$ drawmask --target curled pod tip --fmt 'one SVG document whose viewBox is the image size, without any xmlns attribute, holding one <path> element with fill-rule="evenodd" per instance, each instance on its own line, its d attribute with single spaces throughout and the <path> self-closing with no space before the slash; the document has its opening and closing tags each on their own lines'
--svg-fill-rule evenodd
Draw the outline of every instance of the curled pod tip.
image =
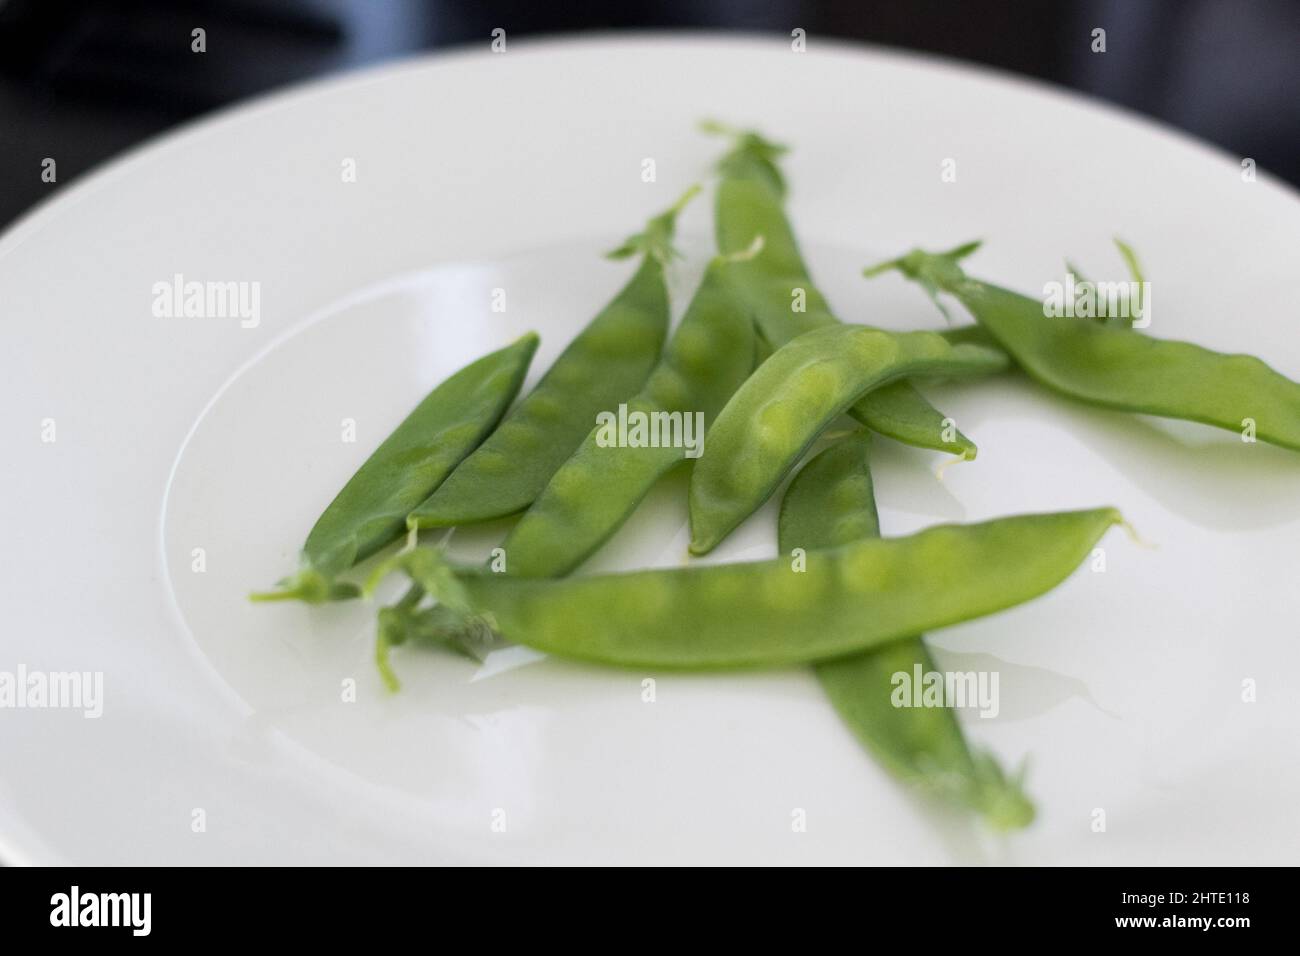
<svg viewBox="0 0 1300 956">
<path fill-rule="evenodd" d="M 935 475 L 936 479 L 942 482 L 948 470 L 955 465 L 975 460 L 979 451 L 973 444 L 959 454 L 948 458 L 938 464 L 935 470 Z"/>
</svg>

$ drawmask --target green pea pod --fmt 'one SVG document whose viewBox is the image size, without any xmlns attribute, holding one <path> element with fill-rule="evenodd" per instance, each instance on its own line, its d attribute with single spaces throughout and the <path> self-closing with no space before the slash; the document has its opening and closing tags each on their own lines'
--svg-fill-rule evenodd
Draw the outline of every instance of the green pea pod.
<svg viewBox="0 0 1300 956">
<path fill-rule="evenodd" d="M 787 556 L 795 547 L 806 551 L 833 548 L 860 540 L 881 537 L 872 478 L 868 464 L 869 432 L 858 430 L 835 441 L 802 466 L 791 481 L 782 498 L 778 522 L 778 549 Z"/>
<path fill-rule="evenodd" d="M 809 554 L 797 564 L 783 558 L 752 563 L 726 564 L 545 580 L 467 569 L 459 577 L 470 600 L 504 638 L 559 656 L 617 665 L 671 669 L 704 669 L 796 665 L 831 659 L 1002 610 L 1044 593 L 1069 576 L 1108 528 L 1122 520 L 1116 509 L 1105 509 L 1017 516 L 977 524 L 937 526 L 904 538 L 863 540 Z"/>
<path fill-rule="evenodd" d="M 976 323 L 940 329 L 935 331 L 951 344 L 971 344 L 993 349 L 1001 350 L 996 340 L 980 325 Z M 1007 367 L 1011 368 L 1012 364 L 1008 361 Z"/>
<path fill-rule="evenodd" d="M 967 277 L 958 261 L 979 246 L 976 242 L 945 253 L 912 252 L 903 257 L 865 271 L 868 276 L 893 268 L 921 284 L 937 303 L 940 292 L 952 294 L 1032 378 L 1056 392 L 1087 403 L 1111 409 L 1193 421 L 1239 432 L 1253 421 L 1258 439 L 1300 451 L 1300 383 L 1290 380 L 1254 356 L 1218 353 L 1189 343 L 1149 337 L 1131 328 L 1070 317 L 1047 317 L 1041 301 Z"/>
<path fill-rule="evenodd" d="M 352 597 L 359 592 L 355 586 L 333 580 L 340 574 L 402 536 L 408 511 L 425 498 L 494 428 L 520 388 L 539 340 L 535 333 L 528 333 L 511 345 L 477 360 L 439 384 L 402 422 L 356 472 L 316 521 L 302 549 L 298 573 L 281 581 L 279 591 L 251 595 L 254 601 L 294 599 L 315 603 Z"/>
<path fill-rule="evenodd" d="M 753 328 L 730 304 L 719 274 L 724 262 L 711 266 L 669 345 L 639 393 L 615 407 L 632 389 L 606 396 L 603 408 L 589 409 L 582 444 L 549 477 L 548 482 L 503 544 L 507 570 L 515 574 L 543 577 L 567 573 L 583 561 L 618 528 L 662 474 L 683 459 L 684 448 L 646 445 L 631 448 L 603 442 L 599 416 L 666 415 L 681 427 L 695 411 L 709 419 L 753 366 Z M 386 683 L 395 690 L 399 686 L 386 657 L 395 629 L 405 623 L 416 629 L 431 627 L 425 619 L 409 614 L 393 614 L 387 627 L 381 621 L 377 661 Z M 658 235 L 662 238 L 651 247 L 666 250 L 672 220 L 664 216 L 643 237 L 635 237 L 619 251 L 645 250 L 644 238 Z M 404 569 L 416 581 L 411 593 L 417 600 L 425 591 L 410 567 Z M 441 630 L 455 640 L 457 630 L 441 622 Z M 693 195 L 691 191 L 672 212 Z"/>
<path fill-rule="evenodd" d="M 973 345 L 950 345 L 943 337 L 929 332 L 890 333 L 861 326 L 836 324 L 805 333 L 778 349 L 737 391 L 718 416 L 707 437 L 705 453 L 693 472 L 690 488 L 691 552 L 706 554 L 768 498 L 822 431 L 855 401 L 874 388 L 908 376 L 940 374 L 950 376 L 985 374 L 1005 368 L 1005 354 Z"/>
<path fill-rule="evenodd" d="M 738 297 L 747 304 L 764 338 L 774 349 L 805 332 L 838 323 L 823 295 L 813 283 L 784 210 L 785 184 L 776 161 L 787 148 L 769 142 L 754 132 L 737 132 L 710 122 L 705 129 L 734 136 L 734 146 L 718 164 L 721 179 L 716 194 L 715 228 L 718 247 L 724 254 L 747 248 L 761 235 L 764 244 L 761 253 L 735 270 Z M 952 420 L 933 407 L 910 382 L 901 379 L 865 396 L 852 407 L 851 414 L 874 431 L 910 445 L 951 453 L 970 460 L 978 450 L 971 440 L 951 426 Z"/>
<path fill-rule="evenodd" d="M 617 259 L 642 254 L 641 266 L 630 281 L 567 347 L 533 390 L 505 418 L 493 434 L 455 469 L 443 484 L 407 517 L 409 528 L 431 528 L 487 520 L 517 513 L 532 504 L 556 470 L 588 435 L 597 414 L 632 395 L 643 385 L 660 355 L 667 332 L 669 307 L 664 271 L 673 254 L 671 244 L 678 212 L 699 190 L 694 186 L 671 208 L 648 222 L 646 229 L 609 255 Z"/>
<path fill-rule="evenodd" d="M 618 440 L 623 421 L 666 422 L 684 435 L 688 425 L 696 442 L 703 442 L 705 429 L 753 367 L 755 346 L 753 326 L 735 305 L 727 275 L 738 257 L 719 257 L 710 264 L 662 358 L 640 393 L 626 403 L 626 410 L 607 409 L 614 419 L 592 429 L 578 450 L 560 469 L 503 543 L 508 574 L 526 577 L 550 577 L 570 573 L 617 530 L 664 473 L 683 460 L 687 449 L 668 443 L 632 445 Z"/>
<path fill-rule="evenodd" d="M 968 462 L 976 457 L 977 449 L 973 442 L 956 429 L 954 419 L 946 417 L 926 400 L 909 380 L 901 379 L 872 390 L 849 409 L 849 414 L 876 433 L 913 446 L 949 452 Z M 990 341 L 983 347 L 1000 352 L 995 343 Z"/>
<path fill-rule="evenodd" d="M 899 708 L 893 705 L 896 674 L 934 673 L 937 669 L 922 639 L 918 636 L 902 639 L 855 654 L 814 664 L 815 674 L 839 714 L 858 739 L 893 776 L 921 790 L 983 814 L 997 830 L 1027 826 L 1034 816 L 1033 806 L 1021 789 L 1019 777 L 1007 777 L 991 756 L 971 751 L 953 709 L 947 706 Z M 797 473 L 782 499 L 778 536 L 781 553 L 790 557 L 796 548 L 810 550 L 835 547 L 880 535 L 870 471 L 867 462 L 869 434 L 864 431 L 847 436 L 818 454 Z"/>
</svg>

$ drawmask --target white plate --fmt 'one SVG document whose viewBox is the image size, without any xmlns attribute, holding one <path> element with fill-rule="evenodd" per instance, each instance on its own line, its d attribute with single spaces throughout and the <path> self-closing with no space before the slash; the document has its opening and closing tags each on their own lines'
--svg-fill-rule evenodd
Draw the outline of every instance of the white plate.
<svg viewBox="0 0 1300 956">
<path fill-rule="evenodd" d="M 278 94 L 206 120 L 140 149 L 62 193 L 0 239 L 0 302 L 4 302 L 4 628 L 0 670 L 103 672 L 103 717 L 62 709 L 0 709 L 0 853 L 6 861 L 108 863 L 578 861 L 1177 863 L 1295 863 L 1300 855 L 1298 552 L 1300 457 L 1225 433 L 1084 409 L 1008 379 L 932 392 L 982 448 L 978 461 L 933 478 L 937 456 L 881 441 L 875 459 L 885 532 L 896 535 L 942 520 L 1117 503 L 1155 550 L 1109 535 L 1105 574 L 1084 568 L 1044 600 L 933 636 L 945 665 L 1001 672 L 1001 716 L 967 721 L 972 736 L 1010 764 L 1029 753 L 1040 819 L 1028 833 L 999 843 L 900 790 L 859 750 L 804 671 L 695 677 L 605 671 L 505 651 L 482 668 L 433 652 L 398 654 L 405 692 L 385 696 L 370 664 L 370 608 L 249 607 L 243 595 L 284 573 L 314 516 L 377 440 L 444 373 L 532 327 L 544 335 L 533 378 L 629 272 L 597 256 L 707 171 L 724 144 L 694 131 L 702 116 L 755 125 L 796 147 L 788 159 L 792 213 L 819 280 L 842 316 L 905 329 L 939 324 L 924 296 L 895 277 L 863 283 L 859 267 L 917 244 L 936 247 L 985 236 L 971 271 L 1033 293 L 1069 256 L 1094 275 L 1119 274 L 1112 234 L 1136 244 L 1153 285 L 1153 333 L 1256 354 L 1300 378 L 1293 289 L 1300 202 L 1266 177 L 1243 182 L 1239 161 L 1134 118 L 1036 85 L 938 61 L 817 41 L 799 55 L 779 41 L 668 37 L 553 41 L 414 61 Z M 261 320 L 155 318 L 152 285 L 175 276 L 261 283 Z M 592 567 L 685 561 L 681 485 L 668 483 Z M 719 557 L 767 555 L 773 546 L 771 509 L 745 527 Z M 695 263 L 709 250 L 710 201 L 696 201 L 681 224 Z M 465 554 L 491 545 L 484 532 L 455 539 Z M 507 289 L 507 312 L 490 310 L 492 289 Z M 644 678 L 657 678 L 656 702 L 642 702 Z M 943 160 L 956 160 L 957 182 L 940 181 Z M 341 701 L 344 680 L 356 680 L 357 702 Z M 342 441 L 342 420 L 355 420 L 356 443 Z M 677 276 L 679 309 L 693 272 Z"/>
</svg>

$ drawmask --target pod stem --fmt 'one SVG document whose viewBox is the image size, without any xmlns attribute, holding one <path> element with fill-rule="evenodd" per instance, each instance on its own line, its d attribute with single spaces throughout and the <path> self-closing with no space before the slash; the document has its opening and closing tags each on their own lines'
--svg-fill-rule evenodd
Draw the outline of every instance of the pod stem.
<svg viewBox="0 0 1300 956">
<path fill-rule="evenodd" d="M 394 641 L 392 635 L 393 621 L 383 612 L 391 609 L 384 608 L 381 612 L 378 619 L 374 655 L 374 662 L 382 680 L 389 692 L 395 693 L 400 690 L 401 684 L 391 664 L 390 657 L 390 650 L 396 644 L 402 643 L 401 639 Z"/>
<path fill-rule="evenodd" d="M 363 593 L 368 598 L 372 598 L 384 578 L 396 571 L 404 572 L 414 584 L 440 602 L 462 613 L 472 613 L 472 608 L 467 593 L 455 573 L 455 569 L 438 547 L 416 547 L 399 551 L 378 565 L 372 572 L 365 583 Z M 412 597 L 409 590 L 404 601 Z"/>
<path fill-rule="evenodd" d="M 379 581 L 393 570 L 402 570 L 413 583 L 396 603 L 379 611 L 376 635 L 375 664 L 385 685 L 393 692 L 401 688 L 390 658 L 391 649 L 413 640 L 431 640 L 440 642 L 479 662 L 485 659 L 497 637 L 495 621 L 490 614 L 482 614 L 473 609 L 455 570 L 437 548 L 422 548 L 415 551 L 399 552 L 375 570 L 367 584 L 367 591 L 372 594 Z M 421 610 L 420 605 L 427 593 L 439 603 Z"/>
<path fill-rule="evenodd" d="M 397 692 L 400 688 L 400 683 L 390 660 L 391 648 L 406 643 L 416 631 L 417 609 L 425 594 L 424 587 L 414 582 L 394 605 L 381 609 L 377 617 L 376 641 L 374 661 L 381 678 L 390 692 Z"/>
<path fill-rule="evenodd" d="M 767 139 L 755 130 L 741 128 L 713 119 L 704 119 L 697 124 L 700 131 L 710 135 L 725 136 L 733 141 L 732 155 L 743 152 L 771 161 L 790 151 L 788 146 Z"/>
<path fill-rule="evenodd" d="M 940 291 L 951 292 L 967 277 L 959 264 L 960 260 L 974 253 L 982 244 L 982 240 L 975 240 L 958 246 L 944 252 L 931 253 L 916 248 L 903 256 L 867 267 L 863 271 L 864 278 L 872 278 L 887 272 L 897 270 L 909 279 L 918 283 L 926 292 L 949 324 L 953 324 L 951 315 L 939 296 Z"/>
<path fill-rule="evenodd" d="M 1145 307 L 1144 295 L 1146 284 L 1143 271 L 1135 250 L 1127 243 L 1118 237 L 1113 237 L 1113 241 L 1123 260 L 1131 281 L 1136 285 L 1137 308 L 1140 313 Z M 1101 324 L 1131 328 L 1135 317 L 1112 314 L 1108 306 L 1104 306 L 1099 299 L 1094 319 Z M 1077 283 L 1091 285 L 1096 290 L 1096 284 L 1091 282 L 1074 263 L 1067 259 L 1065 265 L 1067 273 L 1072 274 Z"/>
<path fill-rule="evenodd" d="M 303 567 L 295 574 L 278 582 L 276 591 L 252 592 L 248 599 L 255 603 L 296 600 L 315 605 L 355 598 L 360 595 L 361 589 L 350 583 L 336 581 L 312 567 Z"/>
<path fill-rule="evenodd" d="M 942 482 L 948 470 L 954 465 L 975 460 L 977 456 L 977 449 L 972 448 L 950 457 L 937 464 L 935 475 L 936 479 Z"/>
<path fill-rule="evenodd" d="M 1113 237 L 1113 241 L 1125 263 L 1132 280 L 1141 286 L 1145 281 L 1143 271 L 1135 251 L 1128 243 L 1117 237 Z"/>
<path fill-rule="evenodd" d="M 672 206 L 657 218 L 662 219 L 667 219 L 675 223 L 675 218 L 702 190 L 702 185 L 699 183 L 695 183 L 688 187 Z"/>
<path fill-rule="evenodd" d="M 909 278 L 917 279 L 929 272 L 937 272 L 940 265 L 955 269 L 960 276 L 961 270 L 957 263 L 977 251 L 982 245 L 983 240 L 973 240 L 942 252 L 927 252 L 918 248 L 914 249 L 902 256 L 866 267 L 863 271 L 864 277 L 871 278 L 889 271 L 900 271 Z"/>
<path fill-rule="evenodd" d="M 1121 518 L 1118 522 L 1133 543 L 1142 548 L 1149 550 L 1157 550 L 1159 546 L 1155 543 L 1147 540 L 1142 537 L 1134 526 L 1126 519 Z"/>
<path fill-rule="evenodd" d="M 697 183 L 688 188 L 668 209 L 648 220 L 643 231 L 629 237 L 618 247 L 606 254 L 607 258 L 621 260 L 640 254 L 666 265 L 679 255 L 672 243 L 675 233 L 677 216 L 684 208 L 703 188 Z"/>
</svg>

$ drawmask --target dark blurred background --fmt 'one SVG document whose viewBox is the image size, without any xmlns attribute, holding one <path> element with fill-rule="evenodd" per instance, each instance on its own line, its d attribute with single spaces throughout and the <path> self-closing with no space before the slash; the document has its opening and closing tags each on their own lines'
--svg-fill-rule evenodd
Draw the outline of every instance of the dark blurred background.
<svg viewBox="0 0 1300 956">
<path fill-rule="evenodd" d="M 706 29 L 769 32 L 786 38 L 794 27 L 803 27 L 811 38 L 833 36 L 948 55 L 1051 81 L 1134 109 L 1209 140 L 1295 184 L 1300 184 L 1300 0 L 908 0 L 813 3 L 750 0 L 587 3 L 572 0 L 459 4 L 425 0 L 0 0 L 0 227 L 86 170 L 146 137 L 220 106 L 292 82 L 432 49 L 469 44 L 487 46 L 492 28 L 503 27 L 512 41 L 537 34 L 617 29 Z M 202 56 L 191 54 L 191 29 L 206 29 L 207 49 Z M 42 182 L 41 163 L 46 156 L 57 159 L 57 183 Z M 1106 53 L 1091 53 L 1093 27 L 1106 29 Z"/>
</svg>

